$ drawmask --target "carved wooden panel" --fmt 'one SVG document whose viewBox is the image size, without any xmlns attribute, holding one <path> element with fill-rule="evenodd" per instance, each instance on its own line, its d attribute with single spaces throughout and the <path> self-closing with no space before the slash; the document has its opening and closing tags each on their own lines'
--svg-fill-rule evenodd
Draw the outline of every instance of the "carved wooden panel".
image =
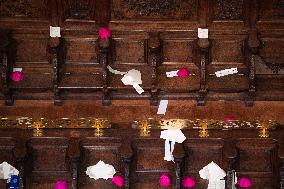
<svg viewBox="0 0 284 189">
<path fill-rule="evenodd" d="M 168 165 L 166 161 L 164 161 L 164 141 L 161 139 L 144 139 L 140 138 L 142 139 L 137 139 L 135 142 L 135 149 L 137 153 L 137 162 L 135 170 L 137 174 L 145 172 L 151 173 L 155 170 L 156 173 L 157 171 L 161 173 L 162 172 L 168 170 Z"/>
<path fill-rule="evenodd" d="M 62 71 L 60 83 L 60 88 L 95 88 L 93 89 L 102 87 L 102 81 L 103 83 L 102 74 L 102 70 L 100 70 L 97 66 L 87 65 L 82 64 L 80 65 L 68 65 L 63 67 Z"/>
<path fill-rule="evenodd" d="M 221 38 L 217 38 L 212 40 L 212 47 L 211 51 L 212 63 L 214 64 L 215 62 L 238 63 L 244 63 L 244 60 L 243 53 L 242 49 L 244 45 L 244 40 L 243 38 L 239 38 L 239 36 L 230 36 L 232 37 L 228 39 Z"/>
<path fill-rule="evenodd" d="M 0 137 L 0 151 L 1 149 L 0 158 L 0 163 L 4 162 L 5 161 L 14 166 L 15 161 L 14 154 L 14 149 L 16 145 L 16 140 L 14 138 L 8 137 Z"/>
<path fill-rule="evenodd" d="M 15 19 L 19 17 L 36 18 L 43 18 L 47 19 L 48 18 L 47 7 L 47 1 L 45 0 L 1 0 L 0 3 L 0 17 L 11 17 L 15 18 Z"/>
<path fill-rule="evenodd" d="M 121 39 L 115 39 L 114 37 L 114 51 L 113 60 L 115 64 L 126 63 L 135 63 L 144 64 L 146 63 L 145 50 L 146 40 L 140 39 L 125 39 L 119 38 Z"/>
<path fill-rule="evenodd" d="M 260 0 L 259 3 L 260 4 L 259 9 L 259 19 L 262 20 L 283 20 L 284 18 L 284 1 L 282 0 Z"/>
<path fill-rule="evenodd" d="M 65 4 L 64 4 L 66 11 L 65 19 L 70 19 L 87 20 L 94 20 L 95 10 L 95 1 L 93 0 L 65 0 Z"/>
<path fill-rule="evenodd" d="M 94 38 L 94 36 L 78 37 L 73 36 L 73 37 L 66 36 L 64 39 L 65 41 L 65 53 L 66 58 L 65 60 L 68 65 L 68 63 L 77 64 L 83 64 L 81 63 L 88 64 L 98 64 L 97 56 L 98 52 L 97 43 L 96 45 L 97 38 Z"/>
<path fill-rule="evenodd" d="M 149 0 L 112 0 L 112 20 L 152 20 L 150 19 L 157 20 L 197 20 L 197 14 L 198 0 L 157 0 L 153 1 Z"/>
<path fill-rule="evenodd" d="M 262 46 L 259 53 L 262 58 L 263 56 L 263 61 L 272 64 L 283 64 L 284 67 L 284 53 L 283 55 L 284 49 L 284 38 L 282 38 L 283 36 L 278 37 L 280 38 L 262 38 Z"/>
<path fill-rule="evenodd" d="M 19 63 L 48 63 L 47 51 L 46 51 L 48 39 L 48 36 L 41 35 L 37 34 L 29 34 L 21 35 L 23 34 L 19 34 L 14 36 L 17 44 L 17 55 L 16 62 Z"/>
<path fill-rule="evenodd" d="M 192 63 L 193 61 L 193 40 L 180 39 L 178 40 L 172 40 L 168 39 L 170 40 L 163 40 L 163 55 L 164 63 L 168 62 L 175 63 Z"/>
<path fill-rule="evenodd" d="M 33 138 L 28 142 L 30 157 L 32 160 L 33 164 L 32 168 L 32 172 L 40 172 L 51 171 L 55 172 L 60 171 L 67 171 L 67 156 L 68 140 L 67 138 L 53 137 L 44 137 L 40 138 Z"/>
<path fill-rule="evenodd" d="M 243 20 L 243 10 L 244 0 L 215 0 L 214 15 L 214 20 Z"/>
<path fill-rule="evenodd" d="M 238 168 L 237 172 L 241 175 L 251 178 L 253 183 L 254 183 L 253 188 L 259 188 L 263 186 L 268 189 L 277 188 L 275 184 L 277 177 L 271 176 L 278 174 L 279 170 L 275 168 L 278 166 L 278 157 L 276 156 L 278 148 L 276 140 L 270 139 L 265 139 L 261 140 L 253 139 L 239 139 L 237 144 L 237 148 L 239 151 L 239 157 Z"/>
</svg>

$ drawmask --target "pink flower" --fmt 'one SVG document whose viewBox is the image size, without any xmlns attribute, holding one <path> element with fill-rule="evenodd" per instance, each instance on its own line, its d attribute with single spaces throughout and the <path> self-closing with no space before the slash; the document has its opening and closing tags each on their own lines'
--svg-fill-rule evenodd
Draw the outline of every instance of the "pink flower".
<svg viewBox="0 0 284 189">
<path fill-rule="evenodd" d="M 234 116 L 228 116 L 224 118 L 224 122 L 226 123 L 230 121 L 234 121 L 239 120 Z"/>
<path fill-rule="evenodd" d="M 181 68 L 177 73 L 178 77 L 183 78 L 184 78 L 188 77 L 190 73 L 189 72 L 187 68 Z"/>
<path fill-rule="evenodd" d="M 111 35 L 111 31 L 107 28 L 100 28 L 99 31 L 99 37 L 102 39 L 106 39 L 110 37 Z"/>
<path fill-rule="evenodd" d="M 171 181 L 170 176 L 166 173 L 165 173 L 161 175 L 160 178 L 159 182 L 161 187 L 169 187 L 171 185 Z"/>
<path fill-rule="evenodd" d="M 68 185 L 67 181 L 61 180 L 60 180 L 56 182 L 55 185 L 54 189 L 68 189 Z"/>
<path fill-rule="evenodd" d="M 239 178 L 238 181 L 239 186 L 243 188 L 248 188 L 252 186 L 252 181 L 248 178 Z"/>
<path fill-rule="evenodd" d="M 195 182 L 193 178 L 189 177 L 185 177 L 182 181 L 182 183 L 183 187 L 187 188 L 191 188 L 195 187 Z"/>
<path fill-rule="evenodd" d="M 115 176 L 112 178 L 112 182 L 117 186 L 120 187 L 124 186 L 125 182 L 123 178 L 124 177 L 119 176 Z"/>
<path fill-rule="evenodd" d="M 15 81 L 19 81 L 23 80 L 24 76 L 23 72 L 19 71 L 14 71 L 13 73 L 12 71 L 11 77 L 10 75 L 11 80 Z"/>
</svg>

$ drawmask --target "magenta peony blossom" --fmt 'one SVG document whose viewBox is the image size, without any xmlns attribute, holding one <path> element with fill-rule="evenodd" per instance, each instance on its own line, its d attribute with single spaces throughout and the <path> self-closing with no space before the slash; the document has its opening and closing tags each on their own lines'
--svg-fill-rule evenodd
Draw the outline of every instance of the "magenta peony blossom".
<svg viewBox="0 0 284 189">
<path fill-rule="evenodd" d="M 112 182 L 117 186 L 120 187 L 124 186 L 125 182 L 123 178 L 124 177 L 119 176 L 115 176 L 112 178 Z"/>
<path fill-rule="evenodd" d="M 68 185 L 67 181 L 61 180 L 60 180 L 56 182 L 55 185 L 54 189 L 68 189 Z"/>
<path fill-rule="evenodd" d="M 100 28 L 99 31 L 99 37 L 102 39 L 106 39 L 110 37 L 111 35 L 111 31 L 107 28 Z"/>
<path fill-rule="evenodd" d="M 171 185 L 171 181 L 170 176 L 166 173 L 165 173 L 161 175 L 160 178 L 159 182 L 161 187 L 169 187 Z"/>
<path fill-rule="evenodd" d="M 239 178 L 238 181 L 238 185 L 243 188 L 250 188 L 252 185 L 252 181 L 248 178 Z"/>
<path fill-rule="evenodd" d="M 191 188 L 195 187 L 195 182 L 193 178 L 189 177 L 185 177 L 182 181 L 182 186 L 185 188 Z"/>
<path fill-rule="evenodd" d="M 184 78 L 188 77 L 190 73 L 189 73 L 188 69 L 184 68 L 183 68 L 179 69 L 179 71 L 177 73 L 178 77 L 183 78 Z"/>
<path fill-rule="evenodd" d="M 11 77 L 11 80 L 15 81 L 19 81 L 23 80 L 24 76 L 23 72 L 17 71 L 14 72 L 13 71 L 10 77 Z"/>
</svg>

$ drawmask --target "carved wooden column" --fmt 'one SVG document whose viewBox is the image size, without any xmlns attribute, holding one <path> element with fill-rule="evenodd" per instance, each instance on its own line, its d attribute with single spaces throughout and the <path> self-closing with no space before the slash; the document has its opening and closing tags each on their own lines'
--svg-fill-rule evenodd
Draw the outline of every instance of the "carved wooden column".
<svg viewBox="0 0 284 189">
<path fill-rule="evenodd" d="M 50 38 L 49 40 L 49 44 L 48 51 L 50 58 L 50 62 L 53 66 L 53 80 L 54 98 L 54 105 L 62 105 L 62 100 L 60 94 L 59 83 L 60 67 L 59 60 L 60 46 L 60 42 L 59 38 Z"/>
<path fill-rule="evenodd" d="M 200 87 L 197 99 L 197 105 L 199 106 L 203 106 L 205 105 L 207 90 L 206 83 L 207 66 L 209 63 L 209 48 L 210 44 L 208 39 L 203 38 L 199 38 L 197 41 L 196 49 L 197 55 L 196 53 L 197 58 L 198 56 L 196 64 L 199 66 L 200 72 Z M 202 28 L 207 28 L 208 13 L 208 9 L 209 5 L 208 4 L 208 0 L 200 0 L 200 8 L 201 6 L 199 13 L 199 27 Z"/>
<path fill-rule="evenodd" d="M 108 87 L 108 74 L 107 67 L 109 63 L 109 59 L 110 43 L 110 39 L 98 39 L 99 41 L 99 62 L 102 67 L 103 80 L 102 93 L 103 91 L 102 98 L 102 104 L 105 105 L 111 105 L 111 100 Z"/>
<path fill-rule="evenodd" d="M 197 105 L 200 106 L 204 106 L 205 104 L 207 91 L 206 82 L 207 84 L 206 80 L 207 66 L 209 62 L 208 55 L 209 57 L 209 40 L 207 39 L 198 39 L 197 43 L 197 47 L 199 56 L 198 55 L 199 59 L 200 77 L 200 87 L 198 96 L 197 101 Z"/>
<path fill-rule="evenodd" d="M 249 87 L 247 97 L 245 100 L 246 107 L 247 106 L 252 106 L 255 96 L 256 89 L 255 84 L 255 66 L 258 50 L 260 43 L 257 38 L 257 33 L 254 29 L 249 35 L 246 45 L 245 50 L 245 57 L 246 61 L 249 71 L 249 76 L 248 74 L 249 80 Z"/>
<path fill-rule="evenodd" d="M 183 177 L 182 173 L 182 169 L 184 161 L 185 156 L 185 152 L 183 148 L 183 144 L 176 144 L 176 146 L 173 153 L 174 158 L 176 166 L 176 189 L 180 189 L 182 188 L 181 183 L 182 177 Z"/>
<path fill-rule="evenodd" d="M 148 47 L 147 51 L 148 55 L 148 59 L 147 61 L 148 63 L 151 67 L 151 86 L 150 93 L 151 95 L 150 100 L 150 104 L 154 106 L 157 106 L 158 104 L 158 97 L 159 93 L 158 89 L 157 72 L 157 67 L 159 66 L 161 57 L 161 45 L 158 33 L 150 33 L 149 36 L 148 43 Z"/>
<path fill-rule="evenodd" d="M 10 106 L 13 105 L 14 101 L 12 91 L 10 88 L 10 74 L 12 73 L 12 69 L 13 69 L 11 56 L 12 54 L 10 46 L 11 46 L 11 41 L 8 36 L 10 34 L 6 31 L 0 31 L 0 54 L 2 70 L 1 77 L 3 84 L 3 91 L 5 98 L 5 104 L 6 106 Z"/>
<path fill-rule="evenodd" d="M 256 26 L 257 19 L 258 13 L 258 4 L 257 0 L 255 0 L 248 2 L 250 3 L 249 10 L 249 19 L 247 20 L 247 24 L 249 28 L 249 33 L 248 38 L 245 45 L 245 55 L 246 63 L 249 69 L 249 76 L 248 74 L 249 80 L 249 88 L 248 92 L 247 97 L 245 101 L 246 106 L 252 106 L 255 96 L 256 89 L 255 86 L 255 67 L 256 59 L 260 46 L 260 42 L 257 36 L 258 34 Z"/>
</svg>

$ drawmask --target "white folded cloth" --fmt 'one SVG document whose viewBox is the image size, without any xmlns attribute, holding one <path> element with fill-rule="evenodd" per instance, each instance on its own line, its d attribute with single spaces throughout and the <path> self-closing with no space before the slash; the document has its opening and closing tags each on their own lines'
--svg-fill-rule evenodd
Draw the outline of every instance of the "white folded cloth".
<svg viewBox="0 0 284 189">
<path fill-rule="evenodd" d="M 18 170 L 8 163 L 4 161 L 4 162 L 0 164 L 0 179 L 8 179 L 8 178 L 12 176 L 10 175 L 18 175 L 19 173 L 19 171 Z"/>
<path fill-rule="evenodd" d="M 106 164 L 102 161 L 100 161 L 95 165 L 87 167 L 86 174 L 91 178 L 92 178 L 96 180 L 101 178 L 106 180 L 113 177 L 116 172 L 113 166 L 108 164 Z"/>
<path fill-rule="evenodd" d="M 161 132 L 160 138 L 165 139 L 165 153 L 164 160 L 169 161 L 174 161 L 173 153 L 175 144 L 176 142 L 178 143 L 182 143 L 186 138 L 180 129 L 170 129 L 162 131 Z"/>
</svg>

